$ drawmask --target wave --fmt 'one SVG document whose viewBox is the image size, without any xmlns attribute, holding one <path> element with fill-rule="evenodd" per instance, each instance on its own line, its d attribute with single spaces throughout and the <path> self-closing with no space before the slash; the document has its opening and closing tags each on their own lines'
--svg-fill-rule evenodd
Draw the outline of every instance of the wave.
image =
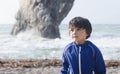
<svg viewBox="0 0 120 74">
<path fill-rule="evenodd" d="M 11 29 L 6 29 L 10 27 L 5 26 L 4 28 L 5 28 L 4 30 L 0 30 L 0 40 L 0 58 L 18 58 L 16 59 L 31 58 L 61 58 L 61 55 L 65 46 L 72 41 L 72 40 L 69 35 L 67 29 L 64 27 L 63 26 L 65 25 L 63 25 L 59 28 L 62 28 L 60 32 L 61 34 L 61 39 L 58 38 L 54 39 L 47 39 L 40 37 L 39 33 L 34 33 L 34 30 L 32 30 L 22 33 L 22 32 L 16 36 L 13 36 L 9 33 Z M 92 36 L 88 39 L 90 40 L 100 48 L 101 52 L 102 52 L 105 59 L 120 59 L 120 45 L 119 47 L 120 42 L 120 38 L 119 33 L 116 33 L 116 31 L 110 32 L 110 34 L 108 30 L 106 33 L 105 28 L 102 32 L 97 29 L 97 31 L 93 31 Z M 1 25 L 0 28 L 2 27 Z"/>
</svg>

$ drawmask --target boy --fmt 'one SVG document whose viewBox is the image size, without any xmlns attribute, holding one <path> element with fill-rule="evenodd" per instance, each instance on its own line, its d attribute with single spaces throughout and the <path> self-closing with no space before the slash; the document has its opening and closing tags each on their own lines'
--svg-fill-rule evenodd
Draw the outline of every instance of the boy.
<svg viewBox="0 0 120 74">
<path fill-rule="evenodd" d="M 90 23 L 88 19 L 81 17 L 76 17 L 72 19 L 69 23 L 69 31 L 71 36 L 74 41 L 66 46 L 63 53 L 62 61 L 62 65 L 61 74 L 106 74 L 106 69 L 103 57 L 99 49 L 91 42 L 87 40 L 89 38 L 92 31 L 91 23 Z"/>
</svg>

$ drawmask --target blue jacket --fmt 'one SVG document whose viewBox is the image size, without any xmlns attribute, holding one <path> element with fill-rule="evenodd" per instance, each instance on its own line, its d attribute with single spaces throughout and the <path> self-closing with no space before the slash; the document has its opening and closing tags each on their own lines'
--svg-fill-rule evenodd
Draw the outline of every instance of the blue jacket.
<svg viewBox="0 0 120 74">
<path fill-rule="evenodd" d="M 88 41 L 87 40 L 84 44 L 80 45 L 78 45 L 74 42 L 71 43 L 66 46 L 63 53 L 62 61 L 62 65 L 61 74 L 106 74 L 106 69 L 103 57 L 100 51 L 92 42 Z"/>
</svg>

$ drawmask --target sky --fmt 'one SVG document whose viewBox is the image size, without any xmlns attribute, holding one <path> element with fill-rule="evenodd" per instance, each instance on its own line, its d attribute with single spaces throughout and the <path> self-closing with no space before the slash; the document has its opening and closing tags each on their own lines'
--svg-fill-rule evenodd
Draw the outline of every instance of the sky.
<svg viewBox="0 0 120 74">
<path fill-rule="evenodd" d="M 79 16 L 84 17 L 89 19 L 91 23 L 98 24 L 120 24 L 120 0 L 75 0 L 74 4 L 72 8 L 69 13 L 62 22 L 63 24 L 67 24 L 71 19 L 77 16 Z M 16 20 L 15 21 L 15 16 L 17 12 L 19 9 L 19 0 L 1 0 L 0 5 L 0 24 L 14 24 Z"/>
<path fill-rule="evenodd" d="M 14 24 L 16 20 L 15 21 L 15 16 L 19 8 L 19 0 L 1 0 L 0 3 L 0 24 Z"/>
</svg>

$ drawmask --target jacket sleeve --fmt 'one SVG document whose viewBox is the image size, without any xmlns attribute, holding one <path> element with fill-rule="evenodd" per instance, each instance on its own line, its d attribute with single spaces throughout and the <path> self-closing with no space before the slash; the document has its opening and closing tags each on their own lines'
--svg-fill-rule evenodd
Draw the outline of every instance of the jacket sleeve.
<svg viewBox="0 0 120 74">
<path fill-rule="evenodd" d="M 61 74 L 67 74 L 68 68 L 68 63 L 66 59 L 65 53 L 64 51 L 62 58 L 62 65 Z"/>
<path fill-rule="evenodd" d="M 96 53 L 95 62 L 95 74 L 106 74 L 106 68 L 104 60 L 101 52 L 100 51 L 99 49 Z"/>
</svg>

